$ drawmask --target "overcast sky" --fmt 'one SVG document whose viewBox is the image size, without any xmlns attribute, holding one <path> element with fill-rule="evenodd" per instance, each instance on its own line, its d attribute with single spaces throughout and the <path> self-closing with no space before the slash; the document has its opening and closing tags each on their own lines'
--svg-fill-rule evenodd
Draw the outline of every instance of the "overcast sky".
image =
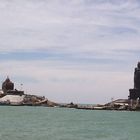
<svg viewBox="0 0 140 140">
<path fill-rule="evenodd" d="M 133 72 L 140 58 L 140 0 L 0 0 L 0 79 L 2 83 L 8 75 L 15 84 L 18 89 L 23 88 L 26 93 L 46 96 L 48 99 L 59 102 L 90 103 L 104 103 L 108 102 L 113 98 L 127 98 L 129 88 L 133 88 Z M 19 86 L 23 83 L 23 87 Z"/>
</svg>

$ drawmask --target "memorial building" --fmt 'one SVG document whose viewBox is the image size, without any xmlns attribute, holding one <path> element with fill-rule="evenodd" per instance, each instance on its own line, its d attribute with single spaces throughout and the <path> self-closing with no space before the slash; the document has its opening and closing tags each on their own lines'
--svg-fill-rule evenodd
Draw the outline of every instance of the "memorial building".
<svg viewBox="0 0 140 140">
<path fill-rule="evenodd" d="M 4 94 L 13 95 L 23 95 L 24 93 L 24 91 L 21 91 L 14 89 L 14 83 L 11 81 L 9 77 L 5 78 L 7 79 L 2 83 L 2 90 Z"/>
</svg>

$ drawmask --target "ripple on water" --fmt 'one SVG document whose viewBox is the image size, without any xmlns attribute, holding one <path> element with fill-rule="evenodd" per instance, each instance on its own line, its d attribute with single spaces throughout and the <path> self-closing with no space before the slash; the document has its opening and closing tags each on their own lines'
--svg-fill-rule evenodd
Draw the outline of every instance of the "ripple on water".
<svg viewBox="0 0 140 140">
<path fill-rule="evenodd" d="M 36 107 L 28 107 L 22 106 L 24 107 L 8 106 L 0 106 L 0 134 L 0 139 L 7 140 L 38 140 L 42 139 L 53 140 L 93 140 L 91 139 L 98 140 L 139 140 L 139 132 L 140 128 L 139 123 L 139 118 L 140 112 L 128 112 L 106 111 L 80 110 L 72 109 L 58 108 Z"/>
</svg>

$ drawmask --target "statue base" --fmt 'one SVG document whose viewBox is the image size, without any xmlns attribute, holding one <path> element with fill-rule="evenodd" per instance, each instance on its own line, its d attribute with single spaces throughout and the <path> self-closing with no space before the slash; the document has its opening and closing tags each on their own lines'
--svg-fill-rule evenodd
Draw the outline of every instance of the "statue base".
<svg viewBox="0 0 140 140">
<path fill-rule="evenodd" d="M 136 88 L 132 89 L 129 89 L 129 99 L 135 100 L 139 98 L 140 98 L 140 89 L 134 89 Z"/>
</svg>

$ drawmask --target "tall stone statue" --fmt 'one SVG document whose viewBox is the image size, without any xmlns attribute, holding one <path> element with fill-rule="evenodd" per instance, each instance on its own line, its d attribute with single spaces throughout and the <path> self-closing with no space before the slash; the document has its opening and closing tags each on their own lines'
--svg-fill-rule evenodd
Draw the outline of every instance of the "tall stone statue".
<svg viewBox="0 0 140 140">
<path fill-rule="evenodd" d="M 138 62 L 136 69 L 135 67 L 134 78 L 134 88 L 136 89 L 140 89 L 140 62 Z"/>
<path fill-rule="evenodd" d="M 129 99 L 137 100 L 139 98 L 140 100 L 140 62 L 138 62 L 136 69 L 135 67 L 134 76 L 134 88 L 133 89 L 129 89 Z"/>
</svg>

